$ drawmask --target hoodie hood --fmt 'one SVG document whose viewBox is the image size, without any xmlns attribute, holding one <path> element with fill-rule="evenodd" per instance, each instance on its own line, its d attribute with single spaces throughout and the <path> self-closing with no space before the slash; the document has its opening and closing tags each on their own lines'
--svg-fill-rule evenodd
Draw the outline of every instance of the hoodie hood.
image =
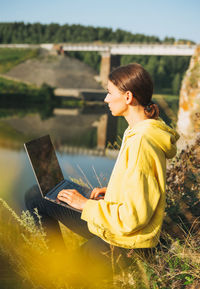
<svg viewBox="0 0 200 289">
<path fill-rule="evenodd" d="M 139 122 L 132 128 L 128 127 L 125 132 L 124 137 L 124 143 L 129 138 L 136 134 L 144 134 L 150 139 L 154 141 L 156 145 L 158 145 L 164 152 L 166 156 L 166 158 L 173 158 L 176 154 L 177 150 L 176 143 L 180 136 L 179 135 L 176 131 L 169 126 L 160 118 L 156 119 L 147 119 Z"/>
</svg>

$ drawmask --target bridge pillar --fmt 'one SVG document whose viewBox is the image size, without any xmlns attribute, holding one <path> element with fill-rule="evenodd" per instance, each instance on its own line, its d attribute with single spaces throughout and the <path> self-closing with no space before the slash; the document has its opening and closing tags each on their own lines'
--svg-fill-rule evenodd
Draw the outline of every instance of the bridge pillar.
<svg viewBox="0 0 200 289">
<path fill-rule="evenodd" d="M 102 52 L 101 55 L 100 73 L 100 80 L 104 88 L 106 88 L 108 79 L 108 76 L 110 72 L 111 66 L 111 55 L 109 51 L 105 52 Z"/>
<path fill-rule="evenodd" d="M 179 106 L 177 126 L 177 130 L 187 139 L 190 140 L 194 139 L 197 132 L 200 132 L 200 46 L 197 46 L 193 56 L 191 58 L 189 67 L 187 71 L 183 80 L 182 85 L 180 92 Z"/>
<path fill-rule="evenodd" d="M 97 126 L 97 148 L 100 149 L 105 149 L 106 143 L 106 138 L 107 122 L 107 115 L 105 114 L 101 116 L 99 121 L 98 122 L 96 126 Z"/>
<path fill-rule="evenodd" d="M 120 56 L 118 55 L 111 55 L 110 52 L 102 52 L 101 55 L 100 75 L 100 79 L 103 86 L 105 89 L 107 86 L 108 76 L 111 71 L 119 66 L 120 66 Z"/>
<path fill-rule="evenodd" d="M 97 128 L 97 148 L 100 149 L 105 149 L 106 147 L 109 143 L 114 144 L 114 143 L 116 139 L 117 129 L 117 118 L 112 116 L 110 112 L 107 114 L 105 114 L 101 116 L 99 121 L 94 123 Z"/>
</svg>

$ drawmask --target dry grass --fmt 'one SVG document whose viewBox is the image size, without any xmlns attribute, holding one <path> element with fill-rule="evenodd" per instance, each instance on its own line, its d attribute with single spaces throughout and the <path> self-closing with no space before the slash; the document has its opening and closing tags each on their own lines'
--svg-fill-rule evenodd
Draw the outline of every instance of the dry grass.
<svg viewBox="0 0 200 289">
<path fill-rule="evenodd" d="M 64 236 L 68 246 L 64 253 L 56 242 L 56 239 L 54 249 L 50 249 L 49 245 L 42 227 L 36 227 L 33 220 L 28 211 L 23 213 L 21 217 L 17 216 L 13 210 L 0 198 L 0 251 L 7 263 L 10 272 L 7 272 L 8 278 L 15 274 L 21 282 L 21 289 L 23 288 L 23 280 L 26 280 L 25 285 L 29 284 L 29 288 L 43 288 L 47 289 L 76 288 L 95 288 L 95 284 L 99 281 L 98 276 L 101 269 L 100 264 L 96 263 L 96 268 L 89 267 L 87 260 L 80 259 L 80 257 L 77 253 L 77 248 L 84 240 L 64 229 Z M 36 213 L 40 221 L 40 216 Z"/>
<path fill-rule="evenodd" d="M 79 247 L 85 240 L 68 230 L 63 226 L 61 227 L 67 247 L 66 252 L 61 251 L 55 239 L 55 245 L 54 250 L 50 249 L 45 233 L 42 226 L 36 227 L 34 222 L 28 211 L 19 216 L 10 208 L 4 200 L 0 199 L 0 256 L 3 260 L 0 266 L 0 288 L 19 289 L 33 288 L 42 289 L 96 288 L 109 289 L 125 288 L 139 289 L 158 288 L 165 289 L 178 288 L 195 289 L 200 288 L 200 233 L 199 218 L 197 217 L 199 201 L 199 170 L 200 170 L 198 158 L 199 154 L 199 138 L 192 147 L 186 149 L 180 153 L 177 159 L 173 160 L 170 166 L 167 174 L 168 186 L 168 197 L 166 210 L 167 214 L 166 219 L 161 237 L 161 242 L 148 256 L 144 255 L 142 251 L 133 251 L 131 258 L 132 264 L 127 268 L 116 274 L 114 271 L 114 276 L 108 280 L 102 280 L 98 274 L 103 269 L 98 262 L 93 267 L 85 260 L 77 254 Z M 7 266 L 7 269 L 1 270 L 1 265 Z M 36 214 L 41 223 L 40 217 L 35 210 Z M 12 279 L 11 283 L 7 282 Z"/>
<path fill-rule="evenodd" d="M 21 217 L 17 216 L 8 206 L 4 201 L 0 199 L 0 250 L 6 261 L 10 271 L 7 278 L 15 277 L 21 289 L 28 288 L 62 289 L 73 288 L 110 288 L 114 289 L 121 288 L 191 288 L 196 288 L 191 286 L 200 281 L 200 262 L 199 237 L 191 232 L 187 233 L 183 241 L 175 240 L 169 235 L 163 233 L 162 237 L 165 241 L 165 245 L 160 244 L 151 255 L 146 256 L 141 253 L 132 253 L 132 265 L 118 274 L 114 274 L 113 281 L 99 280 L 95 274 L 97 270 L 101 270 L 97 263 L 96 268 L 92 268 L 87 264 L 87 260 L 81 260 L 76 253 L 77 249 L 84 240 L 68 230 L 62 227 L 65 241 L 70 249 L 65 253 L 60 251 L 55 243 L 55 250 L 50 249 L 44 232 L 42 226 L 36 227 L 33 220 L 28 211 L 23 213 Z M 198 219 L 193 227 L 199 225 Z M 15 286 L 10 288 L 19 288 Z"/>
</svg>

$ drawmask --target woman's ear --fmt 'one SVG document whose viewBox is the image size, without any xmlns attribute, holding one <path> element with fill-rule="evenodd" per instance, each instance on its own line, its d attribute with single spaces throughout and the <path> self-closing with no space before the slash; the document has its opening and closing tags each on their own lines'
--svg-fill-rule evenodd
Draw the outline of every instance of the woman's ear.
<svg viewBox="0 0 200 289">
<path fill-rule="evenodd" d="M 133 100 L 134 96 L 133 98 L 133 95 L 131 91 L 126 91 L 125 96 L 126 104 L 131 104 Z"/>
</svg>

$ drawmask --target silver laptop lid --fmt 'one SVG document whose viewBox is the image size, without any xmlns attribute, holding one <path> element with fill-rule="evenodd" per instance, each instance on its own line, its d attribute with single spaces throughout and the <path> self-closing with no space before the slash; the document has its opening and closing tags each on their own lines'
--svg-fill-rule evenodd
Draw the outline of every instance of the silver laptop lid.
<svg viewBox="0 0 200 289">
<path fill-rule="evenodd" d="M 59 164 L 57 158 L 54 148 L 49 135 L 47 135 L 31 141 L 24 144 L 25 148 L 27 152 L 33 169 L 39 186 L 41 191 L 44 197 L 51 189 L 52 189 L 62 181 L 64 180 L 64 178 Z"/>
</svg>

